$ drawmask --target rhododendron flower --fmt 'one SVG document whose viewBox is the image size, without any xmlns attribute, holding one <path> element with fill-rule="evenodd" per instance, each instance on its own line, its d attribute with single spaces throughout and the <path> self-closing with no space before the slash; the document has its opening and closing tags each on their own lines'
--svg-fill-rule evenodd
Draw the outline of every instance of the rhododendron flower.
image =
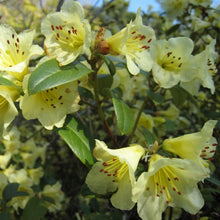
<svg viewBox="0 0 220 220">
<path fill-rule="evenodd" d="M 84 12 L 82 6 L 78 2 L 71 0 L 65 1 L 61 8 L 61 12 L 57 12 L 48 14 L 46 18 L 42 23 L 41 30 L 42 34 L 44 34 L 46 38 L 44 44 L 46 51 L 47 55 L 51 57 L 56 58 L 60 65 L 64 65 L 68 64 L 72 62 L 81 54 L 85 54 L 90 55 L 90 50 L 89 50 L 91 38 L 91 28 L 87 20 L 84 19 Z"/>
<path fill-rule="evenodd" d="M 1 169 L 5 169 L 7 166 L 10 160 L 11 160 L 12 154 L 11 152 L 6 152 L 4 155 L 0 155 L 0 167 Z"/>
<path fill-rule="evenodd" d="M 155 154 L 151 157 L 149 166 L 148 171 L 141 174 L 136 183 L 133 190 L 133 199 L 137 204 L 137 210 L 140 217 L 145 220 L 150 220 L 155 219 L 159 220 L 162 219 L 162 214 L 168 206 L 182 208 L 186 211 L 192 214 L 196 214 L 202 207 L 204 203 L 202 196 L 197 186 L 197 183 L 207 177 L 201 169 L 193 161 L 185 159 L 171 158 L 165 158 L 157 154 Z"/>
<path fill-rule="evenodd" d="M 139 161 L 141 157 L 144 153 L 144 149 L 139 145 L 132 145 L 128 147 L 119 149 L 109 149 L 103 141 L 96 140 L 96 146 L 93 153 L 97 160 L 98 160 L 92 168 L 89 173 L 86 179 L 86 183 L 91 190 L 99 194 L 105 194 L 109 192 L 115 192 L 111 198 L 111 202 L 114 207 L 124 210 L 128 210 L 132 208 L 134 204 L 131 199 L 132 188 L 134 184 L 135 180 L 134 173 L 137 167 Z"/>
<path fill-rule="evenodd" d="M 193 79 L 197 73 L 198 69 L 195 61 L 195 57 L 192 56 L 191 53 L 193 50 L 193 43 L 191 39 L 184 37 L 179 37 L 175 38 L 172 38 L 167 41 L 163 40 L 154 41 L 150 49 L 150 52 L 154 62 L 152 69 L 153 76 L 155 81 L 160 86 L 164 88 L 170 88 L 179 83 L 180 82 L 187 82 Z"/>
<path fill-rule="evenodd" d="M 181 84 L 181 86 L 192 94 L 197 96 L 199 89 L 200 85 L 202 85 L 202 86 L 210 89 L 212 94 L 214 94 L 215 90 L 214 82 L 212 78 L 217 72 L 217 69 L 215 64 L 215 60 L 217 57 L 217 53 L 215 52 L 215 48 L 216 40 L 212 40 L 209 45 L 207 45 L 205 50 L 199 54 L 195 56 L 197 64 L 198 62 L 199 64 L 197 72 L 198 70 L 198 72 L 194 79 L 190 82 L 186 82 Z"/>
<path fill-rule="evenodd" d="M 27 170 L 28 174 L 33 181 L 33 184 L 38 185 L 40 182 L 40 178 L 44 176 L 43 168 L 41 167 L 37 167 L 39 168 L 29 169 Z"/>
<path fill-rule="evenodd" d="M 43 50 L 42 48 L 37 45 L 32 45 L 35 33 L 35 31 L 31 30 L 21 32 L 21 33 L 17 34 L 13 28 L 7 25 L 3 24 L 0 27 L 1 38 L 0 39 L 0 69 L 1 71 L 5 71 L 19 80 L 22 81 L 24 75 L 28 73 L 28 67 L 30 59 L 35 55 L 42 55 L 44 51 Z"/>
<path fill-rule="evenodd" d="M 44 186 L 43 191 L 39 193 L 39 197 L 44 196 L 44 197 L 48 197 L 54 200 L 54 202 L 47 202 L 46 200 L 46 204 L 50 212 L 55 212 L 57 210 L 61 210 L 62 206 L 61 203 L 63 202 L 64 198 L 64 194 L 62 190 L 61 189 L 61 185 L 58 181 L 56 184 L 52 185 L 48 185 Z"/>
<path fill-rule="evenodd" d="M 155 39 L 155 35 L 154 31 L 151 27 L 143 25 L 141 15 L 140 8 L 137 13 L 136 18 L 133 23 L 132 21 L 123 29 L 114 35 L 106 39 L 105 39 L 109 46 L 109 50 L 111 54 L 118 55 L 124 55 L 126 58 L 128 70 L 129 70 L 131 74 L 135 75 L 139 73 L 141 68 L 146 71 L 150 71 L 152 67 L 152 60 L 147 50 L 150 48 L 151 41 Z"/>
<path fill-rule="evenodd" d="M 217 122 L 216 120 L 208 120 L 204 125 L 200 132 L 193 133 L 184 135 L 176 138 L 172 138 L 166 139 L 163 143 L 163 149 L 170 152 L 176 154 L 182 158 L 186 158 L 192 160 L 204 168 L 208 167 L 208 163 L 204 160 L 202 159 L 209 159 L 213 157 L 217 144 L 217 140 L 213 137 L 212 136 L 213 130 Z"/>
<path fill-rule="evenodd" d="M 17 98 L 19 94 L 18 90 L 17 89 L 13 87 L 0 85 L 0 136 L 3 135 L 3 137 L 6 133 L 5 132 L 6 129 L 14 119 L 18 112 L 14 104 L 14 102 Z"/>
<path fill-rule="evenodd" d="M 77 82 L 72 82 L 61 85 L 41 92 L 31 95 L 28 94 L 27 89 L 27 84 L 29 75 L 26 76 L 23 83 L 25 94 L 21 99 L 20 103 L 20 107 L 22 110 L 23 115 L 27 120 L 34 119 L 38 119 L 43 126 L 47 129 L 53 129 L 54 126 L 58 127 L 62 127 L 65 120 L 67 114 L 75 112 L 79 109 L 78 103 L 80 99 L 78 92 L 77 86 Z"/>
<path fill-rule="evenodd" d="M 181 16 L 184 12 L 185 8 L 186 8 L 188 3 L 187 0 L 159 0 L 160 4 L 161 2 L 161 7 L 165 10 L 167 17 L 171 19 L 175 19 L 177 16 Z"/>
</svg>

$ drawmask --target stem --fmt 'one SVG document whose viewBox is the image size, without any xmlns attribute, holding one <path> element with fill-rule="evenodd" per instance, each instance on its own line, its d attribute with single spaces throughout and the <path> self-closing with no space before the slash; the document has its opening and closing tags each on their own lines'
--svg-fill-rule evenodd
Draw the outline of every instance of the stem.
<svg viewBox="0 0 220 220">
<path fill-rule="evenodd" d="M 131 142 L 137 127 L 139 120 L 144 109 L 147 102 L 148 102 L 149 98 L 148 96 L 147 96 L 141 106 L 138 112 L 134 125 L 132 130 L 128 141 L 128 146 Z"/>
<path fill-rule="evenodd" d="M 168 219 L 171 220 L 172 220 L 173 210 L 173 208 L 171 207 L 169 207 L 169 215 Z"/>
<path fill-rule="evenodd" d="M 102 109 L 100 98 L 99 99 L 98 85 L 97 72 L 99 68 L 97 69 L 95 66 L 94 71 L 95 69 L 94 76 L 94 82 L 95 80 L 94 88 L 95 98 L 97 105 L 97 110 L 100 117 L 106 129 L 112 140 L 117 148 L 119 148 L 120 147 L 117 142 L 114 136 L 111 131 L 107 122 L 105 119 L 104 113 Z"/>
</svg>

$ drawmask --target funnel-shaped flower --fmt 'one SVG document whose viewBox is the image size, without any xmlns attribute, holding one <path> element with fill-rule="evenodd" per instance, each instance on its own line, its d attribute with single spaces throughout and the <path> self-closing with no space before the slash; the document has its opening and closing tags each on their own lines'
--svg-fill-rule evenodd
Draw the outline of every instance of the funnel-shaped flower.
<svg viewBox="0 0 220 220">
<path fill-rule="evenodd" d="M 33 95 L 29 95 L 27 91 L 27 84 L 29 76 L 28 74 L 24 80 L 23 84 L 25 95 L 21 98 L 20 105 L 24 117 L 29 120 L 32 119 L 38 119 L 43 126 L 47 129 L 53 129 L 54 126 L 58 127 L 62 127 L 65 120 L 67 114 L 75 112 L 79 109 L 78 101 L 80 100 L 77 88 L 77 82 L 71 82 L 40 92 Z"/>
<path fill-rule="evenodd" d="M 30 59 L 35 55 L 42 55 L 43 53 L 43 49 L 37 45 L 32 45 L 35 32 L 30 30 L 17 34 L 14 29 L 7 25 L 2 24 L 0 27 L 1 38 L 0 39 L 0 69 L 1 71 L 5 71 L 19 80 L 22 81 L 24 75 L 28 73 L 28 67 Z"/>
<path fill-rule="evenodd" d="M 41 30 L 42 34 L 44 34 L 46 38 L 44 44 L 46 51 L 47 55 L 51 57 L 56 58 L 60 65 L 64 65 L 68 64 L 72 62 L 81 54 L 90 54 L 90 50 L 89 50 L 91 38 L 91 29 L 88 21 L 84 19 L 84 12 L 82 6 L 78 2 L 71 0 L 65 1 L 61 9 L 61 12 L 57 12 L 48 14 L 46 18 L 42 23 Z"/>
<path fill-rule="evenodd" d="M 16 108 L 14 104 L 14 102 L 17 98 L 19 94 L 18 90 L 17 89 L 13 87 L 0 85 L 0 136 L 3 134 L 4 137 L 4 132 L 5 130 L 13 120 L 18 113 Z"/>
<path fill-rule="evenodd" d="M 208 165 L 203 158 L 206 159 L 210 159 L 214 154 L 217 143 L 216 139 L 212 136 L 213 130 L 217 122 L 218 121 L 212 120 L 208 120 L 204 125 L 200 132 L 193 133 L 184 135 L 176 138 L 172 138 L 166 139 L 163 143 L 163 149 L 170 152 L 176 154 L 182 158 L 186 158 L 192 160 L 203 167 L 203 168 L 208 167 Z"/>
<path fill-rule="evenodd" d="M 132 208 L 134 204 L 131 199 L 132 188 L 134 184 L 135 180 L 134 173 L 137 167 L 139 161 L 141 157 L 144 153 L 144 149 L 139 145 L 132 145 L 128 147 L 119 149 L 109 149 L 103 141 L 96 140 L 96 146 L 94 150 L 94 155 L 98 161 L 95 164 L 90 171 L 86 179 L 87 184 L 91 190 L 99 194 L 105 194 L 109 192 L 116 192 L 111 196 L 111 201 L 114 207 L 124 210 L 128 210 Z"/>
<path fill-rule="evenodd" d="M 202 207 L 204 203 L 202 196 L 197 186 L 197 183 L 207 177 L 201 169 L 193 161 L 185 159 L 169 158 L 165 158 L 159 155 L 155 154 L 150 160 L 149 168 L 147 172 L 142 173 L 138 179 L 133 190 L 133 200 L 137 203 L 137 207 L 138 213 L 141 218 L 145 220 L 150 220 L 155 219 L 160 220 L 162 217 L 162 213 L 166 208 L 168 206 L 182 208 L 186 211 L 192 214 L 196 214 Z"/>
<path fill-rule="evenodd" d="M 164 88 L 170 88 L 172 87 L 180 82 L 188 82 L 194 78 L 198 71 L 195 59 L 191 54 L 193 50 L 193 43 L 191 39 L 184 37 L 179 37 L 175 38 L 172 38 L 167 41 L 165 40 L 160 40 L 152 42 L 152 47 L 151 45 L 150 51 L 152 58 L 154 62 L 152 69 L 154 79 L 156 83 L 160 86 Z"/>
<path fill-rule="evenodd" d="M 127 26 L 119 32 L 112 36 L 106 39 L 106 41 L 109 45 L 110 53 L 118 55 L 124 55 L 126 58 L 128 68 L 132 75 L 136 75 L 140 72 L 140 68 L 146 71 L 150 71 L 152 67 L 152 60 L 147 50 L 150 48 L 151 41 L 155 39 L 155 35 L 154 31 L 151 27 L 143 25 L 141 15 L 140 8 L 137 13 L 136 18 L 134 22 L 130 22 Z"/>
<path fill-rule="evenodd" d="M 198 73 L 195 77 L 191 82 L 182 83 L 182 85 L 181 86 L 194 95 L 197 95 L 199 90 L 200 85 L 209 89 L 210 89 L 212 94 L 214 94 L 215 90 L 214 82 L 212 78 L 217 72 L 217 69 L 215 63 L 215 59 L 217 58 L 217 54 L 215 51 L 215 46 L 216 40 L 212 40 L 209 45 L 207 45 L 205 50 L 199 54 L 195 56 L 196 60 L 196 62 L 200 64 L 198 68 Z"/>
</svg>

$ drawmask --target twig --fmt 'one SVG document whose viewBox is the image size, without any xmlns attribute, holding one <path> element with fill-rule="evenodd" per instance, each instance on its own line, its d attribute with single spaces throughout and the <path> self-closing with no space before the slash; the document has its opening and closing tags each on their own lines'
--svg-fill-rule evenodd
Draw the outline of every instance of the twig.
<svg viewBox="0 0 220 220">
<path fill-rule="evenodd" d="M 59 0 L 56 10 L 56 11 L 60 11 L 61 8 L 64 2 L 64 0 Z"/>
<path fill-rule="evenodd" d="M 149 96 L 147 96 L 142 104 L 142 105 L 139 111 L 138 112 L 134 125 L 132 130 L 128 141 L 128 145 L 130 144 L 136 130 L 139 120 L 144 109 L 147 102 L 148 102 L 149 98 Z"/>
</svg>

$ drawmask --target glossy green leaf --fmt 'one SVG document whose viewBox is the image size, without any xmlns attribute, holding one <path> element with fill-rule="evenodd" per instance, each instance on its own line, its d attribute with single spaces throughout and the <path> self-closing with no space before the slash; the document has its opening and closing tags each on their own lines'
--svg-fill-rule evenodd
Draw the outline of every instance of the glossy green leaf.
<svg viewBox="0 0 220 220">
<path fill-rule="evenodd" d="M 146 141 L 148 145 L 150 145 L 154 144 L 156 139 L 155 139 L 153 135 L 149 130 L 144 127 L 142 127 L 142 130 Z"/>
<path fill-rule="evenodd" d="M 103 96 L 104 97 L 106 97 L 111 96 L 110 92 L 110 88 L 113 82 L 113 78 L 112 75 L 108 74 L 100 74 L 102 75 L 98 75 L 97 84 L 97 86 L 99 94 Z"/>
<path fill-rule="evenodd" d="M 174 32 L 178 30 L 181 24 L 176 24 L 174 25 L 166 31 L 166 35 L 172 34 Z"/>
<path fill-rule="evenodd" d="M 218 186 L 220 186 L 220 181 L 213 177 L 209 177 L 211 178 L 206 178 L 206 180 Z"/>
<path fill-rule="evenodd" d="M 178 86 L 174 86 L 176 87 L 172 87 L 170 90 L 173 97 L 173 101 L 174 103 L 177 107 L 181 107 L 184 103 L 185 102 L 188 95 L 188 93 L 182 88 Z"/>
<path fill-rule="evenodd" d="M 175 121 L 169 120 L 170 119 L 166 120 L 166 124 L 165 122 L 167 132 L 172 132 L 176 131 L 176 126 Z"/>
<path fill-rule="evenodd" d="M 155 93 L 149 90 L 147 90 L 148 95 L 152 101 L 159 102 L 157 103 L 162 103 L 164 101 L 164 97 L 158 93 Z"/>
<path fill-rule="evenodd" d="M 92 165 L 94 162 L 91 150 L 94 148 L 95 143 L 86 129 L 82 124 L 82 123 L 74 118 L 72 118 L 64 127 L 58 130 L 59 134 L 68 145 L 73 152 L 80 160 L 83 164 L 87 164 Z"/>
<path fill-rule="evenodd" d="M 91 91 L 83 87 L 79 86 L 78 87 L 78 91 L 80 95 L 80 97 L 93 99 L 94 97 Z"/>
<path fill-rule="evenodd" d="M 9 201 L 14 197 L 23 196 L 27 196 L 28 194 L 27 192 L 19 191 L 18 190 L 19 184 L 17 183 L 9 183 L 4 189 L 2 195 L 3 195 L 3 199 L 7 202 Z"/>
<path fill-rule="evenodd" d="M 39 220 L 43 219 L 47 211 L 47 209 L 44 201 L 36 197 L 32 197 L 28 202 L 25 208 L 21 217 L 21 220 Z"/>
<path fill-rule="evenodd" d="M 28 86 L 28 91 L 30 95 L 39 92 L 67 83 L 73 81 L 77 80 L 91 72 L 92 71 L 83 65 L 84 64 L 78 63 L 69 65 L 61 67 L 60 67 L 58 63 L 54 58 L 43 63 L 36 68 L 32 73 L 29 79 Z"/>
<path fill-rule="evenodd" d="M 103 60 L 107 66 L 111 75 L 114 75 L 116 71 L 115 65 L 113 63 L 108 57 L 101 54 L 98 55 L 103 59 Z"/>
<path fill-rule="evenodd" d="M 15 87 L 17 87 L 14 83 L 7 79 L 1 76 L 0 77 L 0 85 L 10 86 Z"/>
<path fill-rule="evenodd" d="M 121 100 L 117 99 L 118 98 L 113 98 L 113 103 L 116 115 L 118 126 L 122 134 L 127 134 L 131 131 L 134 124 L 134 116 L 132 111 L 128 105 Z"/>
</svg>

